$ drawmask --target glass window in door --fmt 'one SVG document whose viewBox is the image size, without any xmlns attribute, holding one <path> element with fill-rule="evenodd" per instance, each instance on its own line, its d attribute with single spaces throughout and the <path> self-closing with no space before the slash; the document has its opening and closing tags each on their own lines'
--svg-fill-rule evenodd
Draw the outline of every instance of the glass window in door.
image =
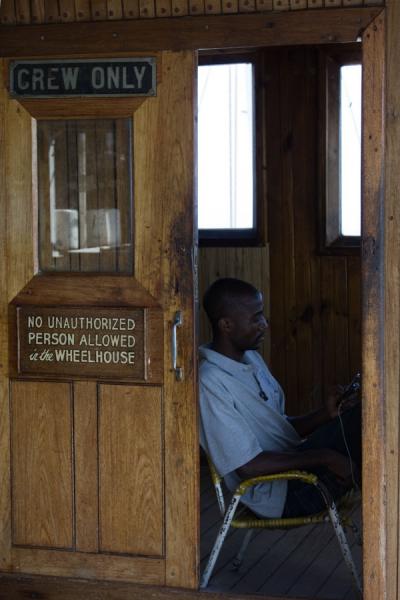
<svg viewBox="0 0 400 600">
<path fill-rule="evenodd" d="M 132 273 L 133 252 L 132 199 L 132 147 L 131 118 L 121 119 L 54 120 L 37 120 L 37 182 L 39 215 L 39 266 L 42 271 Z"/>
</svg>

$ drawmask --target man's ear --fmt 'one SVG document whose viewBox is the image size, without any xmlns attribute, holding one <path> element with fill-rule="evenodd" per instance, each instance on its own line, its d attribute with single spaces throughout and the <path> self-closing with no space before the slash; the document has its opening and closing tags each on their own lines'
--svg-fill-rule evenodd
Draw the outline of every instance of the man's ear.
<svg viewBox="0 0 400 600">
<path fill-rule="evenodd" d="M 218 321 L 218 328 L 221 333 L 224 334 L 230 333 L 232 329 L 232 322 L 230 318 L 228 317 L 221 317 Z"/>
</svg>

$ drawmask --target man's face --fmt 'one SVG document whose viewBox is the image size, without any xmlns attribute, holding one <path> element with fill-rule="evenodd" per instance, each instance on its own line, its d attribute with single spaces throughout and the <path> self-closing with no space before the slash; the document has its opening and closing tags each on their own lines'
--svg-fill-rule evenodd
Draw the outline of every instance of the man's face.
<svg viewBox="0 0 400 600">
<path fill-rule="evenodd" d="M 258 348 L 264 339 L 264 335 L 268 325 L 263 312 L 263 299 L 261 293 L 254 295 L 243 295 L 230 309 L 226 319 L 229 325 L 226 331 L 234 348 L 239 351 L 254 350 Z"/>
</svg>

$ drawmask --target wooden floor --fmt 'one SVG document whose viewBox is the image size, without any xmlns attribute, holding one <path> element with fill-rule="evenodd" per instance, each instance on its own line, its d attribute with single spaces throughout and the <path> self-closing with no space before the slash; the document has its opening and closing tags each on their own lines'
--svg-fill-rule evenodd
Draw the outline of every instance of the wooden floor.
<svg viewBox="0 0 400 600">
<path fill-rule="evenodd" d="M 358 596 L 354 591 L 350 574 L 344 564 L 338 544 L 331 525 L 328 523 L 297 528 L 289 531 L 278 530 L 257 532 L 248 549 L 241 569 L 237 572 L 233 570 L 231 564 L 243 538 L 244 532 L 239 530 L 231 530 L 221 552 L 207 590 L 217 592 L 246 593 L 289 597 L 343 600 L 357 600 Z M 207 465 L 202 465 L 201 522 L 201 570 L 205 566 L 209 552 L 214 542 L 220 521 L 218 509 L 212 484 L 208 474 Z M 361 548 L 357 544 L 353 534 L 349 531 L 348 538 L 358 570 L 361 574 Z M 356 509 L 353 515 L 354 520 L 361 529 L 360 509 Z"/>
</svg>

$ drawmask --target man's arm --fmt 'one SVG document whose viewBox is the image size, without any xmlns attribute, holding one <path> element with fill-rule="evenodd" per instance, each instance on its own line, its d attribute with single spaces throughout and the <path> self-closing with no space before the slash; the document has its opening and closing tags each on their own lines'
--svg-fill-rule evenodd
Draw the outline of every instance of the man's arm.
<svg viewBox="0 0 400 600">
<path fill-rule="evenodd" d="M 343 455 L 333 450 L 332 449 L 305 450 L 300 452 L 262 452 L 235 471 L 241 479 L 247 479 L 263 475 L 267 475 L 290 470 L 311 470 L 320 467 L 325 467 L 332 471 L 342 483 L 346 484 L 351 482 L 351 477 L 352 471 L 349 459 Z"/>
<path fill-rule="evenodd" d="M 304 415 L 289 417 L 287 418 L 291 424 L 296 430 L 300 437 L 305 438 L 316 429 L 338 415 L 336 410 L 336 412 L 328 410 L 326 406 L 321 407 L 321 408 Z"/>
<path fill-rule="evenodd" d="M 316 429 L 330 420 L 335 418 L 338 414 L 338 407 L 342 398 L 343 390 L 341 387 L 336 387 L 331 389 L 326 398 L 322 407 L 304 415 L 289 417 L 288 418 L 290 422 L 300 436 L 304 438 L 314 431 Z"/>
</svg>

